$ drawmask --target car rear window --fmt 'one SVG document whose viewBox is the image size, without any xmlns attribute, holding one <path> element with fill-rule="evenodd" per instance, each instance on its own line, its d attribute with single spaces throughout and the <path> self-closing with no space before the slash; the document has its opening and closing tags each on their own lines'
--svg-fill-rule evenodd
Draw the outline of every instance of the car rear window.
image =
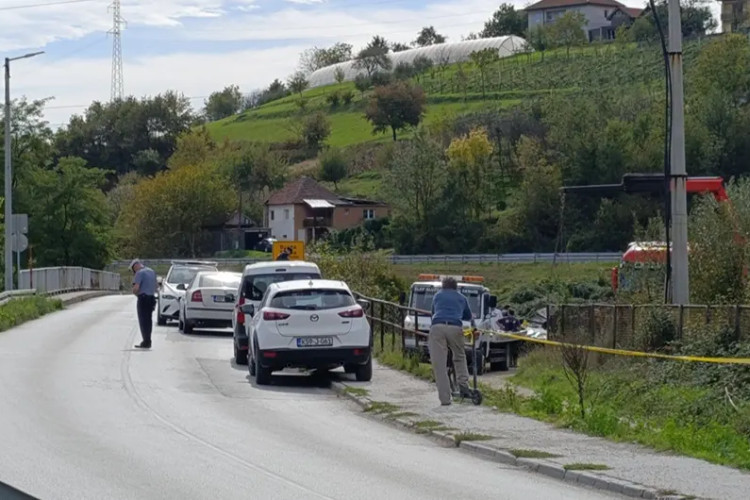
<svg viewBox="0 0 750 500">
<path fill-rule="evenodd" d="M 216 271 L 216 268 L 208 267 L 173 267 L 170 272 L 167 281 L 170 284 L 184 284 L 186 285 L 192 282 L 196 275 L 200 271 Z"/>
<path fill-rule="evenodd" d="M 297 290 L 280 292 L 271 299 L 269 306 L 273 308 L 288 309 L 318 310 L 325 309 L 332 309 L 346 307 L 354 305 L 355 301 L 353 297 L 350 293 L 340 290 L 314 289 L 312 290 L 307 289 L 303 290 Z"/>
<path fill-rule="evenodd" d="M 262 300 L 266 290 L 270 284 L 280 282 L 296 280 L 320 279 L 320 273 L 273 273 L 271 274 L 251 275 L 245 277 L 242 287 L 242 297 L 248 300 L 258 301 Z"/>
<path fill-rule="evenodd" d="M 241 280 L 241 276 L 225 275 L 215 274 L 217 275 L 205 275 L 201 276 L 199 285 L 200 287 L 219 288 L 232 288 L 236 290 L 239 286 Z"/>
</svg>

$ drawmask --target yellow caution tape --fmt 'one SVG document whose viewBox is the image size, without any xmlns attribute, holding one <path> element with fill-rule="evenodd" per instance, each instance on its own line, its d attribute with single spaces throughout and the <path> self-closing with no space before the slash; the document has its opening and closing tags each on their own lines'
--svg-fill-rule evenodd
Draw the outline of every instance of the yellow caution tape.
<svg viewBox="0 0 750 500">
<path fill-rule="evenodd" d="M 731 358 L 686 356 L 672 355 L 625 350 L 573 344 L 533 338 L 521 335 L 503 332 L 485 332 L 518 340 L 541 344 L 554 346 L 579 348 L 594 352 L 617 355 L 671 360 L 720 364 L 731 364 L 750 365 L 750 358 Z"/>
</svg>

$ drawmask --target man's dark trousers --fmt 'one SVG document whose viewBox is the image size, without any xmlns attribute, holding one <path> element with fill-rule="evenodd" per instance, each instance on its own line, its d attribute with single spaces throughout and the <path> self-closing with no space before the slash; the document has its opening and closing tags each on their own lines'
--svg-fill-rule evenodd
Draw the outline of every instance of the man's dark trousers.
<svg viewBox="0 0 750 500">
<path fill-rule="evenodd" d="M 153 313 L 156 303 L 156 297 L 149 295 L 143 294 L 137 296 L 137 312 L 140 329 L 143 341 L 147 345 L 151 345 L 151 337 L 153 322 Z"/>
</svg>

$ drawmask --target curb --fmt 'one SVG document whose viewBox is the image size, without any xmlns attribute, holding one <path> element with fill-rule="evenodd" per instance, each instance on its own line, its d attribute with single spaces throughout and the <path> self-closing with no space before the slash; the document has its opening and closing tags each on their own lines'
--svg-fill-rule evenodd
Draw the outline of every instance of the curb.
<svg viewBox="0 0 750 500">
<path fill-rule="evenodd" d="M 493 447 L 474 441 L 466 441 L 456 442 L 454 436 L 442 431 L 427 430 L 418 432 L 439 442 L 442 446 L 456 448 L 482 459 L 520 468 L 556 479 L 633 498 L 638 498 L 660 500 L 683 500 L 696 497 L 688 497 L 672 494 L 667 495 L 662 493 L 657 489 L 645 486 L 626 480 L 591 471 L 580 471 L 568 470 L 556 463 L 542 459 L 518 458 L 509 451 Z M 354 402 L 365 411 L 373 402 L 370 398 L 357 395 L 348 391 L 345 383 L 333 381 L 332 388 L 337 394 Z M 393 424 L 397 427 L 415 433 L 415 425 L 403 418 L 389 418 L 385 415 L 379 414 L 371 414 L 382 421 Z"/>
<path fill-rule="evenodd" d="M 79 296 L 63 300 L 61 298 L 61 301 L 64 307 L 91 299 L 109 295 L 119 295 L 119 292 L 111 291 L 92 291 L 91 293 L 83 294 Z"/>
</svg>

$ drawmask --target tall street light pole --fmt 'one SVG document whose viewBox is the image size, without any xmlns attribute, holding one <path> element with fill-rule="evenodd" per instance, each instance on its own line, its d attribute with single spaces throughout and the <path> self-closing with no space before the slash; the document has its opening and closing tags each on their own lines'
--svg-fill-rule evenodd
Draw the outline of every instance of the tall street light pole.
<svg viewBox="0 0 750 500">
<path fill-rule="evenodd" d="M 672 303 L 683 305 L 689 303 L 688 237 L 687 218 L 685 148 L 683 71 L 682 62 L 682 40 L 681 17 L 679 0 L 668 0 L 669 52 L 672 102 L 671 127 L 671 177 L 670 182 L 672 221 L 671 227 L 672 237 L 672 249 L 666 249 L 672 252 L 672 276 L 671 280 L 672 290 Z"/>
<path fill-rule="evenodd" d="M 12 236 L 13 232 L 12 221 L 12 166 L 11 143 L 11 112 L 10 89 L 10 62 L 22 59 L 30 58 L 44 53 L 43 51 L 27 54 L 13 58 L 5 58 L 5 126 L 4 141 L 5 155 L 4 176 L 5 174 L 4 226 L 5 280 L 5 291 L 9 291 L 13 289 L 13 273 Z"/>
</svg>

